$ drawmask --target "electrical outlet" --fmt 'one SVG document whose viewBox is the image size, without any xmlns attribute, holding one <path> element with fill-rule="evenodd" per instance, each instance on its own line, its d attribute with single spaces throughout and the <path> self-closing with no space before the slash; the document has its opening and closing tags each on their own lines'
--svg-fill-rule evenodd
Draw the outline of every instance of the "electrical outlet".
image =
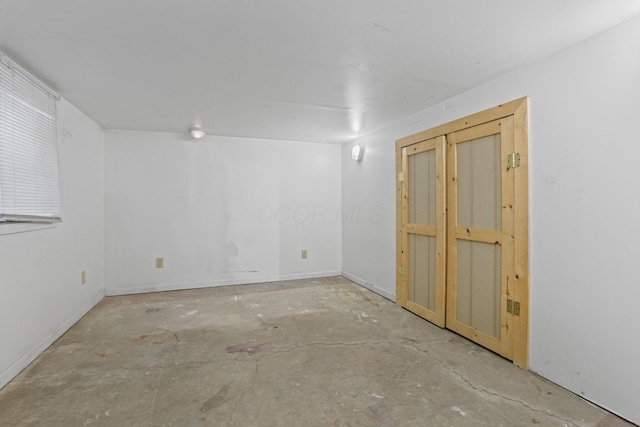
<svg viewBox="0 0 640 427">
<path fill-rule="evenodd" d="M 85 285 L 86 283 L 86 271 L 82 271 L 81 274 L 81 285 Z"/>
<path fill-rule="evenodd" d="M 157 257 L 156 260 L 156 268 L 164 268 L 164 258 L 162 257 Z"/>
<path fill-rule="evenodd" d="M 307 259 L 308 257 L 308 253 L 306 249 L 303 249 L 301 252 L 301 258 L 303 259 Z"/>
</svg>

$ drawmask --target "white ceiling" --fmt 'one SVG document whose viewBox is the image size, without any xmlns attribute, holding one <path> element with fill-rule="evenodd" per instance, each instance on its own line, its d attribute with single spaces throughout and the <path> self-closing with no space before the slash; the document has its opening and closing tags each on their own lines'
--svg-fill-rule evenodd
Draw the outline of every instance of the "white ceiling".
<svg viewBox="0 0 640 427">
<path fill-rule="evenodd" d="M 639 14 L 640 0 L 191 0 L 0 0 L 0 49 L 108 129 L 122 129 L 182 132 L 199 124 L 208 134 L 335 143 L 350 141 L 588 37 Z"/>
</svg>

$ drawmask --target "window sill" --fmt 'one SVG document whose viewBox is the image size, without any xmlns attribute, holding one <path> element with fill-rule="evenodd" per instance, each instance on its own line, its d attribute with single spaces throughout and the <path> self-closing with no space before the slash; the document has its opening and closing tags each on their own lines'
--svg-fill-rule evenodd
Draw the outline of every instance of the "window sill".
<svg viewBox="0 0 640 427">
<path fill-rule="evenodd" d="M 43 229 L 54 228 L 58 224 L 52 223 L 12 223 L 8 224 L 0 224 L 0 235 L 19 233 L 26 232 L 34 231 Z"/>
</svg>

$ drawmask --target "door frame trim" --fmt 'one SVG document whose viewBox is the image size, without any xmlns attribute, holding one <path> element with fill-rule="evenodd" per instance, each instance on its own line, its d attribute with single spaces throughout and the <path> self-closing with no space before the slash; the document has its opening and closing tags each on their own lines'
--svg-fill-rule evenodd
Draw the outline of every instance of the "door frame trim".
<svg viewBox="0 0 640 427">
<path fill-rule="evenodd" d="M 403 169 L 402 160 L 402 150 L 408 146 L 451 133 L 510 116 L 514 117 L 514 151 L 520 153 L 520 166 L 514 170 L 516 190 L 514 204 L 515 221 L 514 230 L 515 260 L 513 284 L 514 293 L 513 299 L 520 302 L 520 316 L 514 316 L 511 323 L 514 328 L 513 364 L 528 370 L 529 348 L 529 295 L 530 291 L 529 262 L 529 231 L 528 216 L 529 212 L 528 177 L 528 97 L 523 97 L 471 115 L 396 140 L 396 299 L 398 303 L 398 295 L 404 295 L 403 279 L 398 268 L 403 265 L 402 218 L 402 182 L 397 178 Z"/>
</svg>

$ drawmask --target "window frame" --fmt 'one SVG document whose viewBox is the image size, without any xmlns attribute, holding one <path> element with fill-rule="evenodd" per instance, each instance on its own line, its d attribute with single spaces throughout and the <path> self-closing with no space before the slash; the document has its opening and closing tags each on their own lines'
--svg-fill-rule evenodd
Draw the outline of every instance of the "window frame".
<svg viewBox="0 0 640 427">
<path fill-rule="evenodd" d="M 4 166 L 9 168 L 4 177 L 0 175 L 0 186 L 2 178 L 8 178 L 9 203 L 14 202 L 13 208 L 9 208 L 0 201 L 0 235 L 52 228 L 61 221 L 61 196 L 59 162 L 60 131 L 57 110 L 60 97 L 53 91 L 5 54 L 0 51 L 0 65 L 3 79 L 0 83 L 3 87 L 0 96 L 6 96 L 4 107 L 5 126 L 3 131 L 7 144 L 14 144 L 7 149 Z M 26 180 L 21 189 L 17 182 L 20 177 Z M 0 167 L 4 161 L 0 158 Z M 19 158 L 22 153 L 23 159 Z"/>
</svg>

